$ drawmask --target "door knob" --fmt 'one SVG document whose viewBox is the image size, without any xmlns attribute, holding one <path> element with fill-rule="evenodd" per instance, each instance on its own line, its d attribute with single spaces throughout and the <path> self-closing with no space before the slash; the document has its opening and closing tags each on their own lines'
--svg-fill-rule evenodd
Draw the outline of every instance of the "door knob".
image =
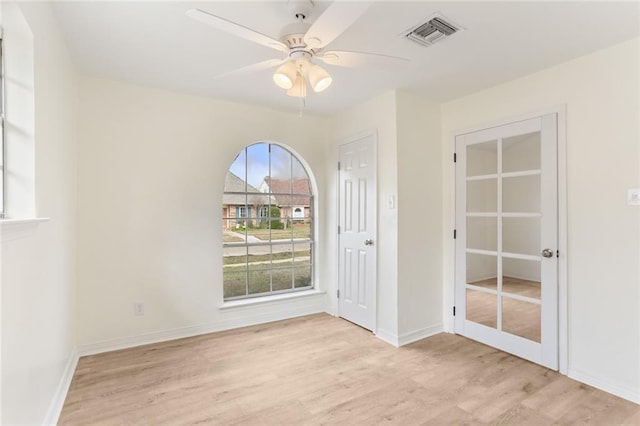
<svg viewBox="0 0 640 426">
<path fill-rule="evenodd" d="M 542 251 L 542 256 L 546 258 L 551 258 L 553 255 L 553 250 L 548 248 L 543 250 Z"/>
<path fill-rule="evenodd" d="M 374 244 L 373 240 L 372 239 L 368 239 L 364 241 L 364 244 L 370 246 Z"/>
</svg>

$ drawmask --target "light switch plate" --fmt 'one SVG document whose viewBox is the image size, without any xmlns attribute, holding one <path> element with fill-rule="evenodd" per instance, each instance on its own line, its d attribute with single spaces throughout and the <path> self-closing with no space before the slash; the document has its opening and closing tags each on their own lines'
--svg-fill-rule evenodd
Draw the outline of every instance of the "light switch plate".
<svg viewBox="0 0 640 426">
<path fill-rule="evenodd" d="M 628 197 L 627 199 L 628 205 L 636 206 L 640 206 L 640 188 L 633 188 L 628 190 Z"/>
</svg>

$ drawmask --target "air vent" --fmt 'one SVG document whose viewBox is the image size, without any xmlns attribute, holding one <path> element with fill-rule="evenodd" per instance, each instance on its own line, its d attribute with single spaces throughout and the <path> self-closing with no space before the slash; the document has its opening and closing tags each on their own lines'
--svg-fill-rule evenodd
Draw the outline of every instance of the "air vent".
<svg viewBox="0 0 640 426">
<path fill-rule="evenodd" d="M 435 16 L 430 18 L 427 22 L 419 24 L 408 31 L 404 36 L 408 39 L 425 46 L 429 46 L 441 41 L 457 32 L 462 28 L 457 25 L 453 24 L 448 20 L 441 16 Z"/>
</svg>

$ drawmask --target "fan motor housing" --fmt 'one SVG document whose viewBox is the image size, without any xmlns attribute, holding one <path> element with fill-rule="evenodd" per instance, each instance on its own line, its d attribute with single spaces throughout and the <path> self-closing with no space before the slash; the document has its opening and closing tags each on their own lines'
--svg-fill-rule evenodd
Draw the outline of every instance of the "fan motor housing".
<svg viewBox="0 0 640 426">
<path fill-rule="evenodd" d="M 301 48 L 305 48 L 306 44 L 304 41 L 304 36 L 307 31 L 311 25 L 307 23 L 303 22 L 297 22 L 290 24 L 286 25 L 281 31 L 280 36 L 280 41 L 287 45 L 291 49 Z"/>
</svg>

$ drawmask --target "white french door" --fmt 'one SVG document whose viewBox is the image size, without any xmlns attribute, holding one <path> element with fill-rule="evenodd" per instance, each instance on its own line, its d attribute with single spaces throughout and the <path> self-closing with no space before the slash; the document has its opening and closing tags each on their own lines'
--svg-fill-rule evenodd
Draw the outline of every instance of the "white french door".
<svg viewBox="0 0 640 426">
<path fill-rule="evenodd" d="M 456 241 L 455 332 L 553 369 L 558 369 L 558 286 L 557 115 L 551 114 L 544 116 L 456 136 Z"/>
<path fill-rule="evenodd" d="M 339 146 L 339 257 L 338 304 L 339 316 L 370 330 L 375 332 L 376 316 L 376 248 L 375 243 L 376 221 L 376 164 L 375 141 L 373 134 Z"/>
</svg>

